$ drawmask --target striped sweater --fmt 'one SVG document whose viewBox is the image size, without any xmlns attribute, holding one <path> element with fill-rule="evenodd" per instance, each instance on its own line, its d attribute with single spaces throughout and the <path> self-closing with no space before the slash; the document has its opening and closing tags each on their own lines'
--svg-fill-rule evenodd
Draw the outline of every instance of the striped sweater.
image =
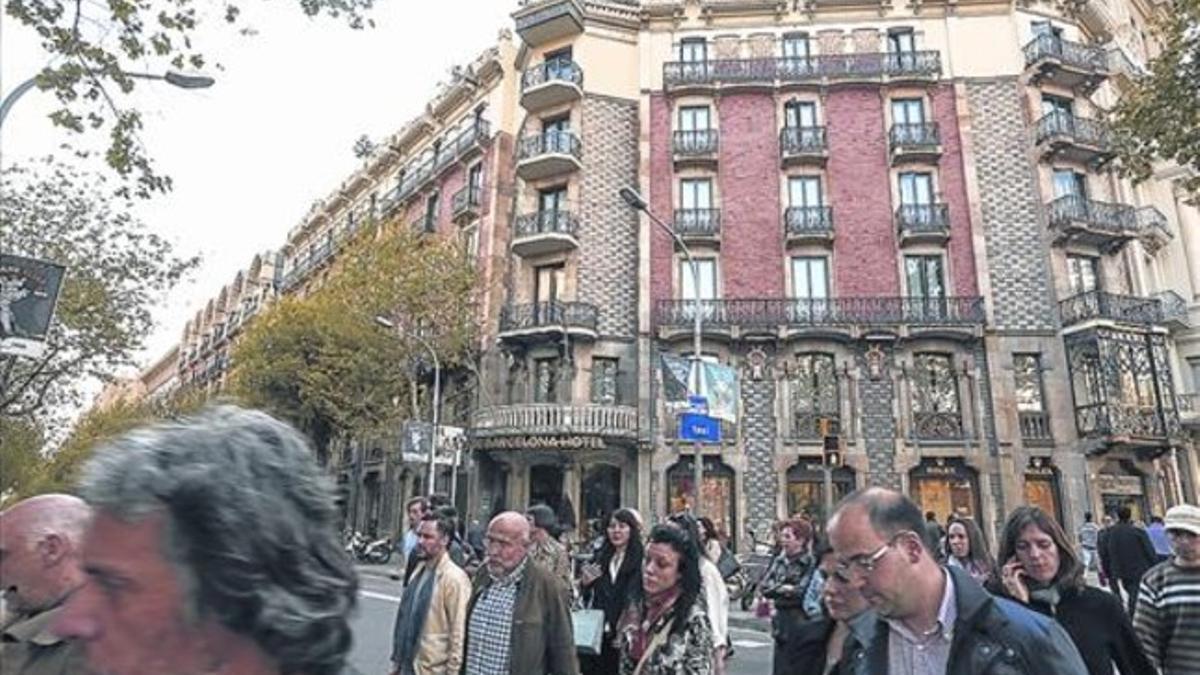
<svg viewBox="0 0 1200 675">
<path fill-rule="evenodd" d="M 1195 675 L 1200 672 L 1200 568 L 1182 568 L 1169 559 L 1147 571 L 1142 580 L 1134 620 L 1135 630 L 1147 655 L 1155 665 L 1161 668 L 1164 675 Z"/>
</svg>

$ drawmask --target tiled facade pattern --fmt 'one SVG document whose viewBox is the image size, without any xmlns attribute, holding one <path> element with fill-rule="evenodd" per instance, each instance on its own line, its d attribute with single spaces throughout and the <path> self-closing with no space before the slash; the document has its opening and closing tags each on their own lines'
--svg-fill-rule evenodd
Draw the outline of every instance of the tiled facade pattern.
<svg viewBox="0 0 1200 675">
<path fill-rule="evenodd" d="M 902 489 L 901 475 L 897 472 L 895 462 L 896 442 L 898 431 L 895 403 L 896 389 L 894 377 L 895 369 L 895 350 L 889 345 L 877 345 L 884 355 L 881 371 L 878 377 L 863 376 L 858 379 L 862 438 L 869 466 L 869 484 L 896 489 Z M 869 372 L 866 350 L 861 350 L 855 355 L 860 374 Z"/>
<path fill-rule="evenodd" d="M 755 532 L 768 532 L 772 523 L 778 516 L 778 506 L 780 498 L 777 487 L 779 483 L 775 467 L 776 428 L 775 407 L 777 386 L 771 370 L 761 373 L 761 377 L 745 376 L 747 370 L 743 369 L 741 392 L 742 396 L 741 443 L 746 465 L 743 483 L 748 524 Z"/>
</svg>

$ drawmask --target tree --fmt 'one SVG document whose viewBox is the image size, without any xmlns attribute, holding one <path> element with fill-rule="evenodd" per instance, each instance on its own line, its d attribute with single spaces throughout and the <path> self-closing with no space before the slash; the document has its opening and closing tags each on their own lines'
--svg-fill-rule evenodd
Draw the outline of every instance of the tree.
<svg viewBox="0 0 1200 675">
<path fill-rule="evenodd" d="M 1154 31 L 1161 44 L 1161 52 L 1149 64 L 1149 75 L 1135 82 L 1132 91 L 1124 95 L 1114 110 L 1113 123 L 1122 172 L 1138 181 L 1148 179 L 1153 173 L 1154 163 L 1160 160 L 1171 161 L 1191 170 L 1191 175 L 1182 182 L 1194 202 L 1200 194 L 1200 0 L 1173 0 L 1168 9 L 1161 10 L 1155 20 Z"/>
<path fill-rule="evenodd" d="M 457 243 L 403 228 L 379 231 L 367 226 L 341 253 L 323 286 L 305 297 L 284 297 L 251 325 L 232 352 L 232 393 L 246 404 L 267 409 L 298 426 L 313 440 L 322 463 L 326 462 L 329 442 L 340 435 L 376 432 L 407 416 L 398 403 L 422 387 L 412 365 L 425 358 L 420 343 L 378 325 L 375 316 L 386 315 L 409 327 L 424 326 L 423 336 L 434 346 L 444 369 L 469 359 L 473 333 L 473 291 L 476 274 Z"/>
<path fill-rule="evenodd" d="M 124 182 L 118 192 L 143 197 L 170 189 L 170 179 L 155 172 L 152 161 L 137 136 L 142 126 L 142 114 L 135 108 L 122 105 L 121 97 L 134 91 L 138 74 L 209 67 L 211 61 L 202 46 L 195 44 L 205 22 L 221 21 L 236 26 L 241 12 L 239 5 L 229 0 L 212 6 L 192 0 L 49 0 L 5 0 L 5 14 L 37 33 L 49 64 L 35 77 L 39 88 L 53 93 L 61 106 L 49 116 L 55 125 L 76 133 L 107 130 L 110 142 L 104 159 L 123 178 L 135 178 L 132 189 Z M 374 0 L 296 0 L 302 12 L 311 17 L 322 15 L 345 19 L 350 27 L 356 29 L 374 25 L 365 15 Z"/>
<path fill-rule="evenodd" d="M 43 434 L 36 424 L 28 420 L 0 417 L 0 509 L 5 508 L 9 503 L 33 493 L 33 487 L 37 482 L 42 464 L 41 449 L 44 444 Z"/>
<path fill-rule="evenodd" d="M 13 167 L 0 173 L 0 250 L 54 261 L 68 267 L 54 319 L 49 330 L 46 354 L 38 361 L 18 359 L 0 395 L 0 417 L 37 419 L 52 438 L 64 411 L 80 406 L 89 383 L 109 379 L 122 367 L 134 365 L 133 358 L 152 327 L 151 309 L 182 277 L 197 266 L 198 259 L 176 257 L 171 243 L 152 233 L 125 210 L 128 202 L 113 201 L 102 177 L 92 177 L 49 159 L 33 167 Z"/>
</svg>

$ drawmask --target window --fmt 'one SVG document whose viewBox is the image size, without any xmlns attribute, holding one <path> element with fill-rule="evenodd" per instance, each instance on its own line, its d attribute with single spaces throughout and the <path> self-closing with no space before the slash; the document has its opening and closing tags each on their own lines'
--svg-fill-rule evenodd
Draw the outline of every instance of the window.
<svg viewBox="0 0 1200 675">
<path fill-rule="evenodd" d="M 1073 103 L 1072 99 L 1043 93 L 1041 106 L 1043 115 L 1051 115 L 1051 114 L 1068 117 L 1073 117 Z"/>
<path fill-rule="evenodd" d="M 442 139 L 437 139 L 433 142 L 432 149 L 432 159 L 435 165 L 436 164 L 441 156 Z"/>
<path fill-rule="evenodd" d="M 369 215 L 372 219 L 378 216 L 378 193 L 373 192 L 370 196 L 369 205 Z"/>
<path fill-rule="evenodd" d="M 1055 198 L 1068 197 L 1074 197 L 1086 199 L 1088 194 L 1085 175 L 1069 169 L 1055 169 L 1053 173 L 1053 190 Z"/>
<path fill-rule="evenodd" d="M 679 109 L 679 130 L 688 132 L 701 131 L 706 131 L 711 128 L 710 109 L 708 106 L 686 106 Z"/>
<path fill-rule="evenodd" d="M 905 257 L 905 274 L 907 286 L 907 293 L 910 298 L 918 298 L 933 299 L 945 297 L 944 271 L 942 257 L 937 255 L 914 255 Z"/>
<path fill-rule="evenodd" d="M 436 232 L 439 202 L 439 194 L 435 192 L 426 199 L 426 206 L 422 224 L 424 232 L 429 233 Z"/>
<path fill-rule="evenodd" d="M 889 55 L 890 67 L 895 70 L 904 71 L 913 70 L 916 65 L 915 43 L 914 32 L 910 29 L 896 29 L 888 32 L 887 39 L 887 50 Z"/>
<path fill-rule="evenodd" d="M 1067 255 L 1069 287 L 1073 295 L 1091 292 L 1099 289 L 1099 261 L 1096 257 L 1080 255 Z"/>
<path fill-rule="evenodd" d="M 679 53 L 680 61 L 687 63 L 703 63 L 707 61 L 707 43 L 705 38 L 685 38 L 680 41 L 679 46 Z"/>
<path fill-rule="evenodd" d="M 1035 353 L 1013 354 L 1014 373 L 1018 411 L 1024 413 L 1041 413 L 1045 411 L 1042 369 L 1040 362 L 1040 355 Z"/>
<path fill-rule="evenodd" d="M 1187 362 L 1191 378 L 1191 392 L 1195 393 L 1200 392 L 1200 358 L 1188 358 Z"/>
<path fill-rule="evenodd" d="M 569 141 L 570 122 L 569 117 L 562 117 L 543 121 L 543 141 L 545 146 L 544 152 L 570 152 Z"/>
<path fill-rule="evenodd" d="M 693 279 L 691 267 L 686 260 L 680 260 L 681 299 L 688 300 L 696 298 L 703 300 L 712 300 L 717 298 L 716 268 L 716 259 L 696 259 L 699 277 L 699 284 Z"/>
<path fill-rule="evenodd" d="M 482 163 L 477 163 L 469 168 L 467 181 L 471 202 L 477 204 L 481 198 L 483 183 L 483 168 Z"/>
<path fill-rule="evenodd" d="M 823 353 L 804 353 L 796 356 L 794 375 L 789 381 L 793 437 L 815 440 L 820 437 L 819 419 L 830 418 L 836 421 L 839 417 L 839 394 L 834 355 Z"/>
<path fill-rule="evenodd" d="M 933 204 L 933 186 L 932 173 L 903 172 L 898 175 L 900 202 L 902 206 L 920 206 Z"/>
<path fill-rule="evenodd" d="M 712 208 L 711 179 L 680 179 L 680 208 L 686 211 L 707 210 Z"/>
<path fill-rule="evenodd" d="M 477 265 L 479 249 L 479 225 L 477 222 L 463 228 L 461 236 L 465 254 L 469 263 L 474 267 Z"/>
<path fill-rule="evenodd" d="M 806 60 L 810 57 L 811 53 L 810 42 L 808 36 L 804 34 L 788 34 L 783 36 L 781 43 L 782 49 L 782 55 L 785 59 Z"/>
<path fill-rule="evenodd" d="M 924 111 L 924 103 L 922 99 L 918 98 L 912 99 L 895 99 L 891 101 L 892 122 L 896 125 L 910 125 L 922 124 L 926 121 Z"/>
<path fill-rule="evenodd" d="M 538 191 L 538 216 L 537 225 L 539 233 L 557 232 L 566 231 L 569 224 L 568 219 L 563 217 L 567 209 L 567 190 L 565 186 L 559 186 Z"/>
<path fill-rule="evenodd" d="M 565 284 L 565 267 L 561 264 L 556 264 L 536 267 L 534 271 L 535 281 L 534 295 L 537 303 L 553 303 L 558 300 Z"/>
<path fill-rule="evenodd" d="M 945 439 L 961 438 L 962 430 L 956 376 L 950 355 L 933 353 L 919 353 L 914 356 L 913 379 L 914 392 L 912 405 L 914 420 L 914 430 L 918 438 Z"/>
<path fill-rule="evenodd" d="M 534 403 L 556 403 L 558 398 L 559 362 L 558 358 L 535 359 L 534 386 Z"/>
<path fill-rule="evenodd" d="M 609 405 L 616 405 L 618 401 L 617 377 L 618 373 L 618 359 L 593 357 L 592 364 L 591 401 L 595 403 Z"/>
<path fill-rule="evenodd" d="M 786 128 L 809 128 L 817 126 L 817 116 L 816 103 L 809 101 L 797 101 L 793 100 L 786 103 L 784 107 L 784 124 Z"/>
<path fill-rule="evenodd" d="M 788 179 L 789 195 L 789 206 L 794 207 L 805 207 L 814 208 L 823 206 L 823 200 L 820 177 L 815 176 L 793 176 Z"/>
<path fill-rule="evenodd" d="M 1039 20 L 1031 22 L 1031 31 L 1035 38 L 1048 37 L 1057 40 L 1061 40 L 1063 33 L 1062 28 L 1057 26 L 1052 25 L 1050 21 Z"/>
</svg>

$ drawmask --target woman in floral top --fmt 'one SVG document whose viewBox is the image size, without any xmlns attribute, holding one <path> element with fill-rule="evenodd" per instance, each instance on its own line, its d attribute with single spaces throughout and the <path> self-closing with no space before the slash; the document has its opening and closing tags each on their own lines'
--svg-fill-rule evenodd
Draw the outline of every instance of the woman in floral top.
<svg viewBox="0 0 1200 675">
<path fill-rule="evenodd" d="M 622 616 L 618 629 L 621 675 L 711 675 L 713 667 L 713 642 L 712 631 L 701 597 L 701 579 L 698 546 L 681 528 L 668 525 L 657 525 L 651 532 L 645 549 L 641 591 Z"/>
</svg>

